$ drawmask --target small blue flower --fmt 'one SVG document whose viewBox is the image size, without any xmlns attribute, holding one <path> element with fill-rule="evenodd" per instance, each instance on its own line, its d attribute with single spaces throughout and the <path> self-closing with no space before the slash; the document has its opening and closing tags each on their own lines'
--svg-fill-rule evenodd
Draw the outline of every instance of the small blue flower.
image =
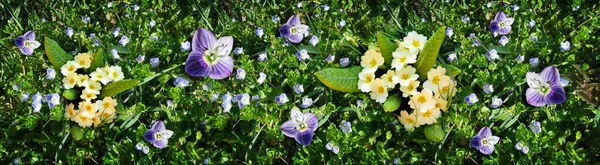
<svg viewBox="0 0 600 165">
<path fill-rule="evenodd" d="M 252 96 L 252 101 L 259 101 L 260 99 L 261 98 L 257 95 L 253 95 L 255 96 Z"/>
<path fill-rule="evenodd" d="M 476 39 L 476 40 L 473 41 L 473 45 L 476 46 L 477 46 L 481 45 L 480 41 Z"/>
<path fill-rule="evenodd" d="M 476 95 L 474 94 L 476 93 L 471 93 L 471 94 L 465 97 L 464 99 L 466 103 L 470 106 L 471 106 L 477 102 L 479 101 Z"/>
<path fill-rule="evenodd" d="M 321 7 L 323 11 L 327 11 L 331 8 L 327 5 L 325 4 L 321 6 Z"/>
<path fill-rule="evenodd" d="M 562 42 L 560 45 L 560 50 L 564 51 L 568 51 L 570 48 L 570 42 L 568 41 L 564 41 L 566 42 Z"/>
<path fill-rule="evenodd" d="M 156 42 L 158 42 L 158 37 L 154 34 L 150 36 L 149 39 L 150 40 Z"/>
<path fill-rule="evenodd" d="M 135 147 L 136 149 L 137 150 L 143 152 L 144 154 L 148 154 L 149 152 L 149 147 L 145 145 L 144 145 L 141 141 L 137 143 Z"/>
<path fill-rule="evenodd" d="M 210 83 L 205 83 L 202 85 L 202 89 L 205 91 L 209 91 L 211 87 Z"/>
<path fill-rule="evenodd" d="M 573 7 L 573 11 L 579 10 L 580 6 L 578 5 Z"/>
<path fill-rule="evenodd" d="M 113 36 L 116 37 L 119 35 L 120 29 L 118 26 L 117 28 L 115 28 L 112 32 Z"/>
<path fill-rule="evenodd" d="M 154 57 L 156 58 L 151 58 L 150 61 L 150 63 L 152 67 L 157 67 L 159 65 L 160 61 L 158 57 Z"/>
<path fill-rule="evenodd" d="M 94 33 L 90 33 L 89 38 L 92 39 L 96 37 L 96 34 Z"/>
<path fill-rule="evenodd" d="M 71 38 L 73 34 L 74 33 L 72 28 L 71 27 L 67 27 L 67 28 L 66 32 L 65 32 L 68 37 L 69 35 L 69 38 Z"/>
<path fill-rule="evenodd" d="M 177 77 L 175 81 L 174 80 L 174 85 L 178 87 L 183 88 L 189 85 L 190 81 L 189 83 L 189 80 L 186 79 L 181 77 Z"/>
<path fill-rule="evenodd" d="M 393 163 L 394 165 L 398 165 L 400 160 L 399 158 L 395 158 L 394 160 L 393 158 Z"/>
<path fill-rule="evenodd" d="M 535 26 L 536 25 L 536 21 L 535 20 L 531 20 L 527 25 L 530 29 L 531 28 Z"/>
<path fill-rule="evenodd" d="M 19 159 L 18 157 L 14 159 L 13 162 L 14 165 L 19 165 L 20 157 Z"/>
<path fill-rule="evenodd" d="M 493 85 L 489 84 L 484 84 L 483 89 L 486 94 L 490 94 L 490 93 L 494 92 Z"/>
<path fill-rule="evenodd" d="M 241 47 L 236 47 L 234 50 L 234 54 L 237 55 L 243 54 L 243 48 Z"/>
<path fill-rule="evenodd" d="M 99 46 L 101 44 L 99 40 L 97 40 L 97 39 L 93 41 L 93 46 Z"/>
<path fill-rule="evenodd" d="M 131 5 L 133 6 L 131 7 L 133 11 L 138 11 L 140 8 L 137 4 L 133 4 L 135 5 Z"/>
<path fill-rule="evenodd" d="M 486 56 L 489 61 L 493 61 L 499 58 L 499 55 L 498 55 L 496 50 L 494 49 L 489 50 L 491 51 L 486 52 Z"/>
<path fill-rule="evenodd" d="M 88 16 L 82 16 L 82 20 L 84 23 L 88 23 L 90 21 L 90 17 Z"/>
<path fill-rule="evenodd" d="M 42 93 L 41 95 L 38 91 L 36 94 L 31 97 L 32 101 L 35 102 L 41 102 L 43 98 L 42 97 Z"/>
<path fill-rule="evenodd" d="M 307 59 L 310 59 L 310 55 L 309 57 L 307 50 L 303 49 L 301 50 L 297 52 L 296 51 L 296 56 L 298 59 L 298 60 L 303 62 Z"/>
<path fill-rule="evenodd" d="M 262 37 L 264 33 L 263 28 L 259 27 L 258 27 L 256 31 L 256 35 L 260 38 Z"/>
<path fill-rule="evenodd" d="M 207 159 L 206 157 L 203 161 L 204 165 L 209 165 L 210 160 L 211 159 L 207 157 Z"/>
<path fill-rule="evenodd" d="M 493 97 L 491 102 L 491 106 L 492 108 L 496 108 L 502 105 L 503 101 L 502 99 L 495 97 Z"/>
<path fill-rule="evenodd" d="M 141 55 L 138 55 L 137 59 L 136 57 L 136 61 L 139 63 L 141 63 L 145 60 L 145 56 Z"/>
<path fill-rule="evenodd" d="M 344 28 L 342 27 L 346 26 L 346 21 L 345 20 L 341 20 L 337 25 L 338 28 Z"/>
<path fill-rule="evenodd" d="M 278 23 L 280 21 L 280 17 L 275 15 L 276 16 L 272 16 L 271 19 L 274 23 Z"/>
<path fill-rule="evenodd" d="M 457 54 L 456 53 L 453 53 L 449 54 L 449 55 L 447 59 L 449 62 L 453 62 L 456 61 L 457 57 Z"/>
<path fill-rule="evenodd" d="M 320 41 L 319 38 L 314 35 L 313 35 L 309 41 L 309 45 L 310 44 L 314 46 L 316 46 L 316 44 Z"/>
<path fill-rule="evenodd" d="M 12 89 L 15 91 L 19 91 L 21 87 L 21 84 L 19 83 L 15 83 L 12 85 Z"/>
<path fill-rule="evenodd" d="M 300 94 L 305 91 L 304 90 L 304 89 L 302 84 L 295 84 L 293 87 L 295 93 Z"/>
<path fill-rule="evenodd" d="M 333 55 L 328 55 L 326 59 L 324 60 L 328 63 L 333 63 L 335 60 L 335 56 Z"/>
<path fill-rule="evenodd" d="M 108 8 L 112 8 L 112 6 L 113 2 L 111 1 L 112 2 L 108 2 L 107 5 Z"/>
<path fill-rule="evenodd" d="M 236 95 L 236 97 L 238 101 L 238 105 L 240 109 L 241 109 L 250 104 L 250 99 L 251 99 L 249 95 L 250 94 L 245 93 L 244 94 L 240 94 Z"/>
<path fill-rule="evenodd" d="M 28 100 L 30 94 L 28 93 L 24 93 L 23 95 L 22 93 L 21 101 L 25 101 Z"/>
<path fill-rule="evenodd" d="M 343 121 L 345 122 L 342 122 L 339 126 L 341 130 L 345 133 L 351 133 L 352 131 L 351 123 L 347 121 Z"/>
<path fill-rule="evenodd" d="M 475 38 L 475 33 L 470 33 L 468 38 L 472 38 L 470 39 Z"/>
<path fill-rule="evenodd" d="M 191 43 L 188 41 L 184 41 L 186 42 L 181 42 L 180 45 L 180 49 L 183 51 L 189 51 L 191 47 Z"/>
<path fill-rule="evenodd" d="M 306 108 L 310 107 L 313 103 L 313 99 L 308 97 L 303 97 L 302 100 L 301 106 L 302 108 Z"/>
<path fill-rule="evenodd" d="M 339 61 L 342 67 L 348 67 L 350 63 L 350 59 L 346 57 L 347 58 L 341 58 Z"/>
<path fill-rule="evenodd" d="M 520 55 L 518 55 L 515 59 L 516 62 L 519 63 L 523 62 L 524 60 L 524 56 Z"/>
<path fill-rule="evenodd" d="M 530 123 L 529 127 L 533 133 L 538 133 L 542 132 L 541 125 L 541 123 L 537 121 L 534 121 Z"/>
<path fill-rule="evenodd" d="M 258 60 L 258 61 L 263 62 L 267 60 L 267 53 L 261 53 L 260 55 L 259 53 Z"/>
<path fill-rule="evenodd" d="M 218 92 L 217 93 L 213 93 L 211 96 L 210 100 L 213 101 L 219 100 L 218 99 L 220 95 Z"/>
<path fill-rule="evenodd" d="M 51 80 L 55 79 L 56 74 L 55 70 L 51 68 L 47 68 L 46 79 Z"/>
<path fill-rule="evenodd" d="M 525 154 L 528 154 L 529 148 L 529 147 L 521 143 L 523 142 L 519 141 L 515 146 L 515 149 L 520 151 Z"/>
<path fill-rule="evenodd" d="M 112 55 L 114 59 L 120 59 L 120 57 L 117 50 L 116 49 L 112 49 L 111 52 Z"/>
<path fill-rule="evenodd" d="M 226 113 L 230 112 L 230 110 L 232 106 L 231 101 L 223 101 L 221 105 L 223 109 L 223 112 Z"/>
<path fill-rule="evenodd" d="M 129 38 L 127 36 L 123 35 L 119 41 L 119 44 L 123 45 L 121 46 L 126 46 L 128 44 L 129 40 Z"/>
<path fill-rule="evenodd" d="M 167 129 L 162 121 L 158 120 L 159 121 L 156 121 L 151 124 L 151 128 L 146 132 L 145 131 L 144 136 L 145 140 L 153 144 L 156 148 L 163 149 L 167 147 L 168 143 L 168 139 L 173 135 L 173 131 Z"/>
<path fill-rule="evenodd" d="M 529 40 L 536 42 L 538 41 L 538 37 L 534 35 L 533 35 L 529 37 Z"/>
<path fill-rule="evenodd" d="M 232 95 L 228 92 L 222 96 L 221 97 L 222 101 L 224 102 L 228 102 L 232 101 L 233 98 Z"/>
<path fill-rule="evenodd" d="M 449 39 L 450 38 L 451 38 L 453 34 L 453 29 L 451 27 L 447 27 L 447 28 L 445 32 Z"/>
<path fill-rule="evenodd" d="M 530 65 L 533 67 L 537 67 L 539 64 L 540 63 L 539 58 L 535 57 L 536 58 L 531 58 L 529 61 Z"/>
<path fill-rule="evenodd" d="M 257 80 L 258 85 L 264 84 L 262 83 L 266 80 L 267 76 L 265 73 L 261 72 L 259 74 L 259 78 Z"/>
<path fill-rule="evenodd" d="M 289 100 L 286 94 L 284 93 L 280 94 L 280 95 L 275 97 L 275 102 L 276 102 L 280 105 L 282 105 L 288 102 Z"/>
<path fill-rule="evenodd" d="M 470 140 L 470 144 L 474 147 L 476 148 L 482 153 L 486 155 L 490 155 L 494 150 L 495 148 L 495 144 L 499 143 L 500 138 L 498 136 L 494 136 L 492 133 L 491 129 L 486 126 L 479 131 L 479 133 Z"/>
<path fill-rule="evenodd" d="M 56 105 L 60 105 L 60 96 L 56 93 L 52 93 L 54 94 L 47 94 L 44 99 L 43 101 L 47 103 L 50 108 L 54 108 Z"/>
<path fill-rule="evenodd" d="M 563 85 L 563 87 L 568 85 L 569 84 L 569 80 L 565 79 L 561 77 L 560 80 L 560 82 L 559 82 L 562 87 Z"/>
<path fill-rule="evenodd" d="M 148 24 L 149 29 L 150 28 L 152 28 L 156 25 L 156 21 L 155 20 L 151 20 Z"/>
<path fill-rule="evenodd" d="M 502 36 L 498 42 L 500 45 L 504 46 L 509 42 L 509 38 L 505 36 Z"/>
<path fill-rule="evenodd" d="M 41 110 L 42 104 L 42 102 L 40 101 L 33 101 L 32 104 L 33 109 L 33 113 L 37 113 Z"/>
<path fill-rule="evenodd" d="M 339 147 L 332 144 L 331 140 L 330 143 L 329 141 L 326 145 L 326 149 L 331 151 L 335 154 L 338 154 L 339 152 Z"/>
<path fill-rule="evenodd" d="M 242 68 L 238 68 L 237 70 L 236 79 L 244 80 L 246 75 L 246 71 Z"/>
<path fill-rule="evenodd" d="M 465 23 L 468 23 L 470 20 L 471 19 L 467 16 L 463 16 L 465 15 L 461 16 L 461 20 Z"/>
<path fill-rule="evenodd" d="M 512 10 L 515 11 L 519 10 L 520 8 L 520 7 L 516 5 L 512 5 Z"/>
</svg>

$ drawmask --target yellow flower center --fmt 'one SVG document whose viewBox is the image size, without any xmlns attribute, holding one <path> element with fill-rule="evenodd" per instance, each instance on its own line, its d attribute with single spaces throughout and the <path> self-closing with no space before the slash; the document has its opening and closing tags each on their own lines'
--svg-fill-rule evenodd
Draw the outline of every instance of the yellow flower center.
<svg viewBox="0 0 600 165">
<path fill-rule="evenodd" d="M 102 106 L 105 108 L 107 108 L 111 106 L 110 102 L 106 101 L 107 102 L 103 102 Z"/>
<path fill-rule="evenodd" d="M 417 99 L 418 102 L 421 103 L 425 103 L 427 100 L 428 99 L 424 96 L 419 96 Z"/>
<path fill-rule="evenodd" d="M 71 65 L 66 69 L 70 72 L 73 72 L 77 69 L 72 65 Z"/>
<path fill-rule="evenodd" d="M 447 86 L 445 86 L 441 88 L 440 93 L 444 94 L 449 92 L 449 87 Z"/>
<path fill-rule="evenodd" d="M 86 96 L 88 98 L 92 98 L 94 95 L 94 93 L 87 93 Z M 91 107 L 88 109 L 91 110 Z"/>
<path fill-rule="evenodd" d="M 76 80 L 74 78 L 70 78 L 69 81 L 70 84 L 74 84 Z"/>
<path fill-rule="evenodd" d="M 419 48 L 421 44 L 419 44 L 421 43 L 415 40 L 413 40 L 411 44 L 412 44 L 412 46 L 416 47 L 414 48 Z"/>
<path fill-rule="evenodd" d="M 438 76 L 434 76 L 432 79 L 432 84 L 438 84 L 440 81 L 440 77 Z"/>
<path fill-rule="evenodd" d="M 378 86 L 377 89 L 378 93 L 383 94 L 385 92 L 385 88 L 382 86 Z"/>
<path fill-rule="evenodd" d="M 373 75 L 372 74 L 368 74 L 364 77 L 366 78 L 366 83 L 369 84 L 371 83 L 373 79 Z"/>
<path fill-rule="evenodd" d="M 407 88 L 410 92 L 411 91 L 415 89 L 415 87 L 412 83 L 408 85 Z"/>
<path fill-rule="evenodd" d="M 118 77 L 118 73 L 117 72 L 113 72 L 113 74 L 112 72 L 113 78 L 117 78 Z"/>
<path fill-rule="evenodd" d="M 404 80 L 408 80 L 410 76 L 407 74 L 402 74 L 401 79 Z"/>
<path fill-rule="evenodd" d="M 373 68 L 377 66 L 377 60 L 376 62 L 375 58 L 372 58 L 370 62 L 369 63 L 372 68 Z"/>
<path fill-rule="evenodd" d="M 406 123 L 409 124 L 413 124 L 414 122 L 415 121 L 410 118 L 405 118 Z"/>
<path fill-rule="evenodd" d="M 432 116 L 432 115 L 431 111 L 427 110 L 429 111 L 424 112 L 422 116 L 426 118 L 428 118 Z"/>
<path fill-rule="evenodd" d="M 388 76 L 387 79 L 388 82 L 393 82 L 393 78 L 392 80 L 393 77 L 392 76 Z"/>
<path fill-rule="evenodd" d="M 406 57 L 401 57 L 399 58 L 398 59 L 399 64 L 400 63 L 404 63 L 406 61 Z"/>
</svg>

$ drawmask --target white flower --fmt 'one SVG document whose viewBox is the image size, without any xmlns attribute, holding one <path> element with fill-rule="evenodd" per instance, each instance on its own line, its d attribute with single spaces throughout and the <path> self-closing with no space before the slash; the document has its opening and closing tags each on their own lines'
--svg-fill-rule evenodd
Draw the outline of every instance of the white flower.
<svg viewBox="0 0 600 165">
<path fill-rule="evenodd" d="M 69 61 L 61 67 L 61 72 L 63 76 L 65 76 L 69 74 L 70 73 L 75 73 L 75 71 L 79 68 L 81 67 L 74 61 Z"/>
<path fill-rule="evenodd" d="M 70 73 L 69 73 L 64 77 L 62 81 L 65 88 L 66 89 L 70 89 L 74 87 L 78 82 L 79 81 L 79 77 L 76 73 L 72 72 Z"/>
<path fill-rule="evenodd" d="M 379 66 L 384 64 L 384 59 L 381 53 L 374 49 L 369 49 L 361 58 L 361 66 L 363 66 L 363 68 L 371 72 L 372 72 L 376 71 Z"/>
<path fill-rule="evenodd" d="M 101 88 L 102 88 L 100 83 L 97 81 L 93 81 L 87 80 L 89 81 L 85 81 L 84 84 L 85 90 L 89 90 L 87 91 L 90 92 L 97 94 L 101 94 L 100 93 Z"/>
<path fill-rule="evenodd" d="M 392 53 L 393 58 L 394 58 L 392 62 L 391 63 L 391 68 L 396 68 L 394 69 L 399 70 L 403 68 L 408 64 L 413 64 L 415 63 L 417 59 L 417 55 L 406 51 L 397 51 Z"/>
<path fill-rule="evenodd" d="M 426 112 L 426 111 L 434 108 L 436 103 L 434 99 L 433 98 L 433 93 L 429 89 L 425 88 L 420 92 L 415 93 L 409 102 L 410 107 L 414 109 L 418 110 L 422 112 Z"/>
<path fill-rule="evenodd" d="M 407 66 L 407 67 L 402 68 L 397 71 L 395 76 L 394 77 L 394 78 L 397 82 L 401 84 L 401 86 L 405 86 L 409 85 L 410 82 L 415 80 L 420 76 L 416 74 L 415 75 L 416 69 L 411 66 Z"/>
<path fill-rule="evenodd" d="M 360 73 L 359 74 L 359 79 L 358 84 L 359 90 L 360 88 L 362 92 L 370 92 L 371 90 L 371 84 L 375 78 L 376 77 L 374 73 L 375 72 L 370 72 L 369 70 L 363 69 L 364 70 Z"/>
<path fill-rule="evenodd" d="M 383 103 L 385 102 L 388 96 L 387 88 L 385 86 L 382 80 L 378 78 L 374 80 L 373 81 L 371 84 L 371 89 L 370 98 L 376 101 L 376 102 Z"/>
<path fill-rule="evenodd" d="M 416 90 L 420 83 L 419 81 L 413 80 L 414 81 L 410 81 L 408 85 L 404 86 L 401 86 L 400 89 L 403 94 L 403 97 L 407 97 L 416 94 L 417 90 Z"/>
<path fill-rule="evenodd" d="M 381 78 L 383 81 L 385 86 L 389 88 L 394 88 L 397 83 L 398 85 L 398 79 L 394 78 L 396 76 L 396 72 L 393 70 L 387 70 L 389 71 L 385 74 L 381 76 Z"/>
<path fill-rule="evenodd" d="M 416 49 L 421 50 L 422 50 L 424 46 L 427 41 L 427 37 L 418 33 L 414 31 L 412 31 L 408 33 L 406 37 L 404 37 L 403 41 L 405 45 L 406 46 L 412 51 Z"/>
<path fill-rule="evenodd" d="M 124 75 L 120 66 L 112 66 L 107 69 L 107 76 L 110 81 L 118 81 L 124 79 Z"/>
<path fill-rule="evenodd" d="M 107 73 L 104 69 L 98 68 L 96 68 L 96 71 L 92 72 L 90 75 L 90 80 L 96 81 L 100 81 L 101 83 L 106 85 L 110 80 Z"/>
</svg>

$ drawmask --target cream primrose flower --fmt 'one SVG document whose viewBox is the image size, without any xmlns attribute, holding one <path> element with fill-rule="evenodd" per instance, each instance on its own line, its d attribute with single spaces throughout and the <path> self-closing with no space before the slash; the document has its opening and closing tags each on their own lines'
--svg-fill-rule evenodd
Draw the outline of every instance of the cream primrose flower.
<svg viewBox="0 0 600 165">
<path fill-rule="evenodd" d="M 74 104 L 71 103 L 67 105 L 66 104 L 64 117 L 70 119 L 71 119 L 75 116 L 76 116 L 78 112 L 79 111 L 74 109 Z"/>
<path fill-rule="evenodd" d="M 85 85 L 89 79 L 90 77 L 86 74 L 78 74 L 79 80 L 77 83 L 77 86 L 80 87 L 85 87 Z"/>
<path fill-rule="evenodd" d="M 436 101 L 435 108 L 442 110 L 444 112 L 446 112 L 448 107 L 447 108 L 447 104 L 448 102 L 442 98 L 434 96 L 434 100 Z"/>
<path fill-rule="evenodd" d="M 70 73 L 74 73 L 76 72 L 78 68 L 80 68 L 75 61 L 68 61 L 67 63 L 62 66 L 61 67 L 61 74 L 64 76 L 68 75 Z"/>
<path fill-rule="evenodd" d="M 400 89 L 403 94 L 403 97 L 408 97 L 413 95 L 417 93 L 417 87 L 419 86 L 420 82 L 415 80 L 412 81 L 411 80 L 407 86 L 401 86 Z"/>
<path fill-rule="evenodd" d="M 98 107 L 100 113 L 101 112 L 105 110 L 105 109 L 112 108 L 116 107 L 118 104 L 115 100 L 110 97 L 106 97 L 102 100 L 97 100 L 96 103 Z"/>
<path fill-rule="evenodd" d="M 96 104 L 92 103 L 88 101 L 84 101 L 79 103 L 79 112 L 75 117 L 73 120 L 79 124 L 80 126 L 84 128 L 89 127 L 93 124 L 93 120 L 96 116 L 97 108 Z"/>
<path fill-rule="evenodd" d="M 86 68 L 86 69 L 90 67 L 92 59 L 92 55 L 91 57 L 88 53 L 79 53 L 74 59 L 78 66 L 79 65 L 81 67 Z"/>
<path fill-rule="evenodd" d="M 388 96 L 387 88 L 385 87 L 384 83 L 380 78 L 376 78 L 371 84 L 371 89 L 370 98 L 376 101 L 376 102 L 383 103 L 385 102 Z"/>
<path fill-rule="evenodd" d="M 408 33 L 406 37 L 404 37 L 403 41 L 404 45 L 410 49 L 411 51 L 418 50 L 422 50 L 424 46 L 427 41 L 427 37 L 418 33 L 414 31 L 412 31 Z"/>
<path fill-rule="evenodd" d="M 376 77 L 374 73 L 375 72 L 371 72 L 365 69 L 364 68 L 360 74 L 359 72 L 359 79 L 358 84 L 359 90 L 360 88 L 362 92 L 370 92 L 371 90 L 371 84 Z"/>
<path fill-rule="evenodd" d="M 100 94 L 100 90 L 102 89 L 101 85 L 98 81 L 88 80 L 89 81 L 85 81 L 84 84 L 85 89 L 83 90 L 88 90 L 86 91 L 91 92 L 97 95 L 98 94 Z"/>
<path fill-rule="evenodd" d="M 415 113 L 410 114 L 409 115 L 407 111 L 403 110 L 401 111 L 401 115 L 397 117 L 401 124 L 403 124 L 404 127 L 406 131 L 411 132 L 413 131 L 415 127 L 419 127 L 415 124 L 417 124 L 416 116 Z"/>
<path fill-rule="evenodd" d="M 439 92 L 440 83 L 446 83 L 449 81 L 451 81 L 451 78 L 449 76 L 445 75 L 446 71 L 445 69 L 440 66 L 438 66 L 437 69 L 432 69 L 429 71 L 428 72 L 428 80 L 424 82 L 423 87 L 435 92 Z"/>
<path fill-rule="evenodd" d="M 386 74 L 382 75 L 381 78 L 383 80 L 384 84 L 387 88 L 393 88 L 398 84 L 398 80 L 394 78 L 396 74 L 397 73 L 393 70 L 388 70 Z"/>
<path fill-rule="evenodd" d="M 109 80 L 113 81 L 117 81 L 122 80 L 124 79 L 124 75 L 120 66 L 112 66 L 107 69 L 107 74 L 109 78 Z"/>
<path fill-rule="evenodd" d="M 406 65 L 415 63 L 417 59 L 417 55 L 409 52 L 403 51 L 397 51 L 392 53 L 393 59 L 393 60 L 391 63 L 391 68 L 394 69 L 399 70 L 405 67 Z"/>
<path fill-rule="evenodd" d="M 449 80 L 451 81 L 443 81 L 439 83 L 439 89 L 436 93 L 434 90 L 435 96 L 436 97 L 440 97 L 443 99 L 448 100 L 448 99 L 456 94 L 457 90 L 455 81 Z"/>
<path fill-rule="evenodd" d="M 76 73 L 72 72 L 69 73 L 65 76 L 62 81 L 65 88 L 66 89 L 70 89 L 74 87 L 78 82 L 79 81 L 79 77 Z"/>
<path fill-rule="evenodd" d="M 102 68 L 96 68 L 96 71 L 92 72 L 90 75 L 90 80 L 96 81 L 100 81 L 101 83 L 105 85 L 110 82 L 110 80 L 106 71 Z"/>
<path fill-rule="evenodd" d="M 87 101 L 91 101 L 92 99 L 96 99 L 97 97 L 97 96 L 94 92 L 94 91 L 87 90 L 83 90 L 81 96 L 80 94 L 80 98 L 85 100 Z"/>
<path fill-rule="evenodd" d="M 362 65 L 364 69 L 362 70 L 367 70 L 371 72 L 375 72 L 379 66 L 384 64 L 384 59 L 381 53 L 376 48 L 374 49 L 369 49 L 361 58 L 361 67 Z"/>
<path fill-rule="evenodd" d="M 436 102 L 435 101 L 432 97 L 433 97 L 433 93 L 429 89 L 425 88 L 419 92 L 415 93 L 409 102 L 410 107 L 419 111 L 424 112 L 435 107 Z M 416 107 L 415 105 L 416 103 Z"/>
<path fill-rule="evenodd" d="M 102 119 L 101 121 L 100 117 L 97 116 L 92 119 L 94 127 L 97 127 L 101 125 Z"/>
<path fill-rule="evenodd" d="M 416 81 L 419 76 L 420 75 L 416 74 L 416 69 L 411 66 L 407 66 L 407 67 L 402 68 L 397 71 L 395 76 L 394 77 L 398 83 L 400 83 L 401 86 L 407 86 L 412 81 Z"/>
<path fill-rule="evenodd" d="M 432 108 L 424 111 L 416 111 L 417 115 L 417 125 L 419 125 L 432 124 L 437 122 L 437 117 L 438 119 L 441 115 L 440 109 L 436 108 Z"/>
<path fill-rule="evenodd" d="M 407 47 L 404 42 L 398 40 L 394 40 L 394 41 L 398 47 L 395 51 L 396 52 L 403 52 L 401 51 L 407 52 L 414 55 L 418 55 L 419 54 L 419 50 L 417 49 L 412 50 Z"/>
</svg>

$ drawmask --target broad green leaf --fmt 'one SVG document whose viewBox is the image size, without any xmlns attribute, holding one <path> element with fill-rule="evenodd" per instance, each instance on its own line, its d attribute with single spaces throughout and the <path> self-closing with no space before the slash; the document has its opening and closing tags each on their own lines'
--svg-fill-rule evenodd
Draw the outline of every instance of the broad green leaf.
<svg viewBox="0 0 600 165">
<path fill-rule="evenodd" d="M 445 36 L 445 31 L 446 27 L 442 26 L 431 36 L 424 46 L 423 50 L 421 50 L 417 59 L 417 62 L 414 64 L 419 75 L 419 79 L 422 81 L 426 79 L 427 77 L 427 72 L 435 65 L 437 57 L 439 53 L 439 50 L 444 40 Z"/>
<path fill-rule="evenodd" d="M 380 32 L 378 32 L 377 35 L 377 43 L 381 53 L 384 58 L 385 62 L 386 63 L 384 63 L 387 68 L 390 68 L 391 67 L 391 63 L 393 59 L 392 54 L 397 48 L 397 45 L 388 38 L 383 34 Z"/>
<path fill-rule="evenodd" d="M 138 80 L 133 80 L 130 79 L 126 80 L 122 80 L 110 83 L 105 86 L 100 90 L 100 96 L 99 94 L 98 98 L 110 97 L 113 97 L 122 92 L 132 88 L 136 86 L 136 85 L 141 82 Z"/>
<path fill-rule="evenodd" d="M 360 66 L 356 66 L 349 68 L 327 68 L 320 71 L 314 73 L 315 76 L 324 84 L 328 87 L 335 90 L 343 92 L 359 92 L 358 85 L 358 79 L 359 81 L 358 75 L 362 69 Z"/>
<path fill-rule="evenodd" d="M 81 127 L 78 125 L 75 124 L 71 125 L 71 130 L 70 128 L 71 134 L 75 140 L 79 141 L 80 140 L 84 137 L 85 130 Z"/>
<path fill-rule="evenodd" d="M 46 55 L 53 66 L 56 70 L 60 70 L 61 67 L 69 61 L 73 60 L 74 58 L 73 56 L 69 54 L 60 47 L 57 42 L 45 36 L 44 45 Z"/>
<path fill-rule="evenodd" d="M 101 49 L 96 52 L 95 53 L 92 58 L 93 58 L 89 68 L 88 68 L 87 72 L 90 73 L 96 70 L 96 68 L 101 67 L 105 65 L 104 58 L 104 51 L 105 50 Z"/>
<path fill-rule="evenodd" d="M 458 76 L 457 75 L 461 73 L 461 69 L 460 69 L 457 67 L 453 65 L 447 65 L 445 66 L 447 70 L 449 70 L 448 74 L 450 74 L 450 71 L 452 75 L 450 76 L 454 77 Z"/>
<path fill-rule="evenodd" d="M 326 114 L 328 115 L 322 116 L 319 120 L 318 127 L 322 126 L 326 121 L 328 121 L 329 118 L 331 114 Z"/>
<path fill-rule="evenodd" d="M 63 97 L 67 99 L 68 100 L 75 100 L 75 99 L 79 98 L 79 97 L 81 93 L 78 91 L 74 89 L 70 89 L 63 91 Z"/>
<path fill-rule="evenodd" d="M 444 131 L 439 124 L 435 124 L 433 125 L 429 125 L 425 126 L 424 130 L 424 134 L 427 139 L 433 141 L 439 142 L 440 141 L 444 139 L 445 133 Z"/>
<path fill-rule="evenodd" d="M 386 113 L 387 112 L 393 112 L 401 106 L 401 99 L 398 94 L 394 95 L 393 95 L 387 98 L 388 99 L 384 102 L 383 107 Z"/>
</svg>

